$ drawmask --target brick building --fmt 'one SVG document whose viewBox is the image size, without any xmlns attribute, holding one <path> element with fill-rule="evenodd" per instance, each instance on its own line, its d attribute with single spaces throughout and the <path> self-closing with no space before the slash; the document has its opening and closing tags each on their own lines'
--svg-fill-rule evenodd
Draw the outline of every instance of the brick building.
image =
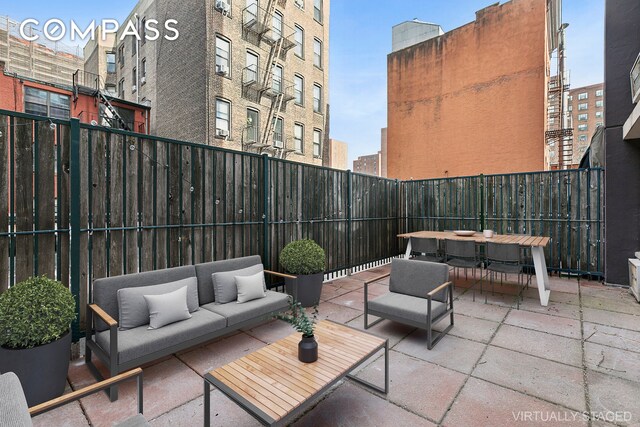
<svg viewBox="0 0 640 427">
<path fill-rule="evenodd" d="M 367 155 L 358 157 L 357 159 L 353 161 L 353 172 L 377 176 L 381 176 L 381 152 L 371 155 Z"/>
<path fill-rule="evenodd" d="M 155 41 L 138 40 L 132 36 L 122 37 L 123 26 L 110 50 L 95 45 L 102 55 L 116 53 L 115 76 L 119 96 L 127 100 L 147 104 L 152 107 L 151 132 L 162 136 L 257 153 L 265 153 L 291 160 L 320 165 L 329 161 L 328 122 L 329 0 L 198 0 L 183 2 L 164 0 L 140 0 L 127 19 L 141 29 L 149 19 L 158 19 L 160 38 Z M 166 40 L 162 19 L 176 19 L 180 37 L 173 41 Z M 85 71 L 105 75 L 99 67 L 86 63 Z"/>
<path fill-rule="evenodd" d="M 440 35 L 438 31 L 423 32 L 417 43 L 390 53 L 387 60 L 388 94 L 387 167 L 389 177 L 402 179 L 532 171 L 544 169 L 545 132 L 547 128 L 546 107 L 551 53 L 557 49 L 561 17 L 561 2 L 554 0 L 514 0 L 501 4 L 494 4 L 476 12 L 476 21 Z"/>
<path fill-rule="evenodd" d="M 344 142 L 334 139 L 329 139 L 330 154 L 330 158 L 328 166 L 332 168 L 344 170 L 348 170 L 348 144 Z"/>
</svg>

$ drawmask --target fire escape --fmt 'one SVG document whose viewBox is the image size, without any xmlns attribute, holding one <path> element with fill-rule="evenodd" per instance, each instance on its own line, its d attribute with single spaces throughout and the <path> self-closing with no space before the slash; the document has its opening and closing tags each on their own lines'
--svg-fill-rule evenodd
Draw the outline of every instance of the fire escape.
<svg viewBox="0 0 640 427">
<path fill-rule="evenodd" d="M 104 84 L 102 79 L 99 75 L 83 71 L 78 69 L 72 76 L 73 82 L 73 102 L 76 103 L 78 98 L 78 93 L 86 93 L 96 98 L 97 102 L 105 107 L 104 112 L 100 115 L 99 119 L 95 124 L 108 127 L 112 127 L 127 130 L 131 130 L 130 126 L 121 116 L 115 107 L 111 103 L 105 93 Z"/>
<path fill-rule="evenodd" d="M 269 108 L 266 120 L 261 133 L 257 123 L 248 123 L 242 134 L 242 141 L 243 149 L 267 154 L 284 159 L 293 149 L 287 147 L 286 140 L 282 131 L 277 125 L 281 113 L 286 110 L 287 103 L 294 98 L 294 84 L 284 78 L 284 69 L 287 53 L 295 44 L 291 39 L 293 33 L 286 35 L 283 15 L 276 11 L 276 3 L 281 7 L 286 7 L 286 0 L 269 0 L 266 9 L 262 9 L 255 3 L 250 4 L 242 12 L 243 26 L 243 38 L 259 47 L 264 43 L 268 48 L 268 56 L 263 68 L 258 61 L 243 68 L 242 83 L 242 96 L 259 105 L 264 98 L 269 98 Z"/>
</svg>

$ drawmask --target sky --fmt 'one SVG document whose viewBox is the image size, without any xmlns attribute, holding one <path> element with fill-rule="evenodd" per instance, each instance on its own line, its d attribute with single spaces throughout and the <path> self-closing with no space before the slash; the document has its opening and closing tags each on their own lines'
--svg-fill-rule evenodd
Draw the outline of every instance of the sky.
<svg viewBox="0 0 640 427">
<path fill-rule="evenodd" d="M 386 126 L 386 59 L 391 50 L 391 29 L 396 24 L 416 18 L 441 25 L 445 33 L 474 20 L 476 11 L 495 2 L 495 0 L 332 0 L 330 7 L 330 70 L 329 101 L 331 110 L 330 137 L 348 143 L 350 168 L 354 159 L 362 155 L 373 154 L 380 149 L 380 129 Z M 604 0 L 563 0 L 563 21 L 570 24 L 566 33 L 567 59 L 571 87 L 579 87 L 603 81 L 604 25 Z M 67 23 L 72 19 L 83 28 L 93 19 L 97 21 L 107 18 L 125 20 L 137 0 L 118 0 L 91 2 L 76 0 L 3 0 L 0 4 L 0 14 L 19 20 L 34 18 L 43 21 L 56 17 Z"/>
</svg>

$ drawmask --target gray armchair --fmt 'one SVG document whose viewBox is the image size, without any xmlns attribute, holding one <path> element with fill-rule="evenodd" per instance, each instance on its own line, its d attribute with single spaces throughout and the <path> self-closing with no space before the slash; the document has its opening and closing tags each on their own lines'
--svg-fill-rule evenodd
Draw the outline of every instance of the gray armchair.
<svg viewBox="0 0 640 427">
<path fill-rule="evenodd" d="M 385 319 L 394 321 L 427 330 L 427 346 L 429 350 L 452 328 L 454 323 L 453 308 L 453 284 L 448 281 L 449 269 L 447 265 L 423 261 L 400 259 L 393 259 L 390 273 L 375 278 L 365 282 L 364 289 L 365 296 L 364 317 L 364 327 L 367 329 Z M 389 293 L 377 297 L 369 301 L 368 296 L 368 286 L 372 283 L 390 275 L 389 286 Z M 434 331 L 432 327 L 448 316 L 450 317 L 450 324 L 442 332 Z M 369 315 L 381 317 L 369 325 L 368 319 Z"/>
<path fill-rule="evenodd" d="M 137 376 L 138 398 L 138 414 L 117 425 L 121 427 L 141 427 L 149 425 L 143 416 L 142 375 L 142 368 L 137 368 L 79 390 L 74 391 L 57 398 L 29 408 L 19 379 L 14 372 L 8 372 L 0 375 L 0 425 L 6 425 L 14 427 L 29 427 L 33 425 L 31 417 L 41 414 L 86 396 L 106 389 L 116 384 Z"/>
</svg>

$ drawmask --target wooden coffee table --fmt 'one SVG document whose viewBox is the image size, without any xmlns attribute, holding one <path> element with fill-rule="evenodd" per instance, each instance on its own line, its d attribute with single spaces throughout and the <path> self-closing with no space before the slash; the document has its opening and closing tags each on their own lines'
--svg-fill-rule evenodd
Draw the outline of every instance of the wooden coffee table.
<svg viewBox="0 0 640 427">
<path fill-rule="evenodd" d="M 300 333 L 295 333 L 232 362 L 209 372 L 204 377 L 204 426 L 210 426 L 210 385 L 214 386 L 244 409 L 264 425 L 279 426 L 290 422 L 305 409 L 307 405 L 340 380 L 346 377 L 382 393 L 387 393 L 389 388 L 388 365 L 388 340 L 332 321 L 324 320 L 316 324 L 315 334 L 318 345 L 318 360 L 313 363 L 302 363 L 297 359 L 298 345 L 301 338 Z M 383 348 L 385 352 L 385 365 L 384 388 L 348 374 Z"/>
</svg>

